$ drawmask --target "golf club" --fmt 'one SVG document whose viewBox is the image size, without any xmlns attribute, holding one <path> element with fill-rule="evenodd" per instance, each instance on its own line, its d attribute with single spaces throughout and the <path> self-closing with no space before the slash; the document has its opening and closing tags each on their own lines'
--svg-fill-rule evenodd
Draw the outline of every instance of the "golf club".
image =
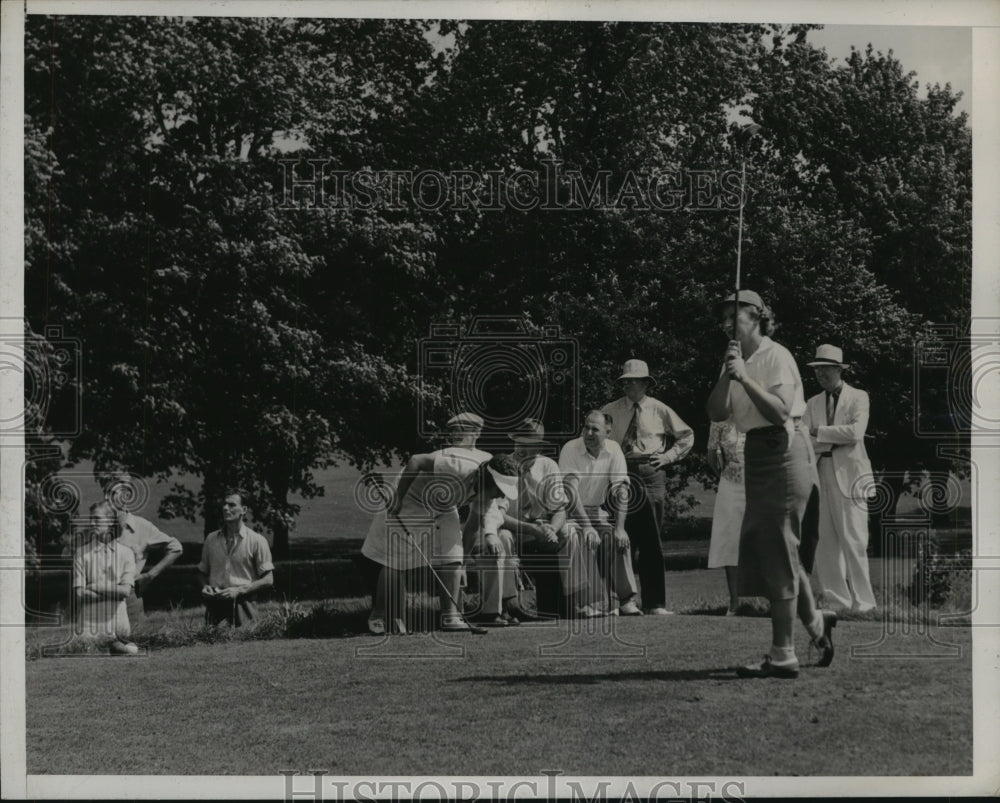
<svg viewBox="0 0 1000 803">
<path fill-rule="evenodd" d="M 407 527 L 404 521 L 396 514 L 397 520 L 401 526 L 406 537 L 422 559 L 439 586 L 463 620 L 468 628 L 468 632 L 478 635 L 483 635 L 489 632 L 486 628 L 475 625 L 465 620 L 458 603 L 425 554 L 421 549 Z M 380 474 L 373 472 L 364 475 L 362 480 L 366 485 L 370 484 L 374 487 L 386 509 L 388 515 L 389 500 L 383 492 L 381 484 L 384 480 Z M 463 629 L 447 632 L 465 632 Z"/>
<path fill-rule="evenodd" d="M 738 238 L 734 301 L 733 340 L 738 339 L 737 328 L 737 318 L 739 307 L 739 296 L 741 281 L 741 261 L 744 209 L 746 202 L 746 148 L 750 140 L 759 133 L 762 127 L 758 124 L 750 123 L 743 127 L 738 134 L 742 159 L 741 178 L 741 188 L 739 212 Z"/>
</svg>

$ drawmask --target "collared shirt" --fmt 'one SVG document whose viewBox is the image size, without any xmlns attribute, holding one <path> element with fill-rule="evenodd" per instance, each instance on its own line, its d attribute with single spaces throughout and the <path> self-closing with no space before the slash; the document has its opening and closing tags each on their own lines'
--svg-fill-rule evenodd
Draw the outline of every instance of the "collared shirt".
<svg viewBox="0 0 1000 803">
<path fill-rule="evenodd" d="M 667 404 L 647 395 L 638 403 L 640 408 L 634 445 L 630 455 L 647 455 L 668 454 L 671 463 L 682 458 L 691 450 L 694 443 L 694 432 Z M 626 395 L 604 406 L 600 411 L 609 414 L 613 417 L 610 438 L 620 445 L 628 431 L 634 412 L 634 403 Z"/>
<path fill-rule="evenodd" d="M 547 519 L 566 506 L 565 490 L 562 484 L 562 475 L 555 461 L 542 455 L 537 455 L 530 464 L 519 472 L 518 485 L 518 497 L 509 504 L 510 515 L 520 520 L 530 520 Z"/>
<path fill-rule="evenodd" d="M 85 588 L 88 584 L 103 583 L 134 586 L 136 571 L 136 564 L 132 550 L 123 546 L 117 541 L 105 543 L 95 539 L 77 550 L 73 559 L 73 588 Z"/>
<path fill-rule="evenodd" d="M 209 585 L 218 588 L 248 585 L 274 569 L 267 540 L 241 522 L 239 531 L 228 545 L 224 530 L 214 531 L 208 535 L 203 546 L 199 571 L 209 576 Z"/>
<path fill-rule="evenodd" d="M 575 476 L 579 477 L 578 490 L 582 504 L 586 507 L 599 506 L 604 502 L 609 489 L 621 482 L 628 483 L 627 465 L 621 447 L 614 441 L 609 438 L 605 440 L 598 456 L 594 456 L 587 450 L 583 436 L 570 441 L 563 446 L 559 459 L 559 467 L 565 477 Z"/>
<path fill-rule="evenodd" d="M 420 472 L 413 477 L 404 500 L 405 515 L 411 515 L 416 511 L 424 511 L 433 516 L 446 515 L 470 502 L 479 489 L 471 486 L 468 482 L 469 477 L 476 472 L 481 464 L 490 461 L 492 454 L 473 447 L 450 446 L 430 453 L 434 464 L 430 472 Z"/>
<path fill-rule="evenodd" d="M 183 553 L 183 548 L 178 540 L 164 533 L 148 520 L 127 512 L 121 520 L 121 529 L 118 542 L 130 548 L 134 555 L 137 574 L 141 573 L 148 558 L 151 548 L 159 546 L 165 546 L 168 553 Z"/>
<path fill-rule="evenodd" d="M 746 374 L 765 390 L 772 393 L 780 387 L 789 386 L 793 388 L 793 400 L 785 427 L 791 436 L 795 428 L 793 419 L 800 418 L 805 413 L 806 408 L 801 377 L 796 363 L 788 349 L 764 335 L 755 353 L 745 358 Z M 734 381 L 729 384 L 729 398 L 732 418 L 740 432 L 748 432 L 753 429 L 773 426 L 771 422 L 758 410 L 740 383 Z"/>
</svg>

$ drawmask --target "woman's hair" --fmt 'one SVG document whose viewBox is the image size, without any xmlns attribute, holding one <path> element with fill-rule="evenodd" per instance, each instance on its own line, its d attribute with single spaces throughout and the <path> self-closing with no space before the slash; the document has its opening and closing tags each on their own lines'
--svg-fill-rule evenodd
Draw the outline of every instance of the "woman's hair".
<svg viewBox="0 0 1000 803">
<path fill-rule="evenodd" d="M 753 305 L 741 304 L 741 307 L 746 309 L 751 319 L 759 323 L 761 334 L 767 336 L 771 335 L 777 326 L 773 313 L 769 307 L 765 305 L 760 309 Z"/>
<path fill-rule="evenodd" d="M 486 465 L 499 474 L 514 477 L 518 477 L 518 460 L 512 454 L 506 453 L 502 453 L 493 456 Z"/>
</svg>

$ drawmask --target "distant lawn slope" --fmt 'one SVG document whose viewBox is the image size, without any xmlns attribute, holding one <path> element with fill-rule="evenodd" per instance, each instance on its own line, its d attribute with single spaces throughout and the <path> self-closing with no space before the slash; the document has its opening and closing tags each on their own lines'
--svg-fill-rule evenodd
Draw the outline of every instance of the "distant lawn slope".
<svg viewBox="0 0 1000 803">
<path fill-rule="evenodd" d="M 302 508 L 291 538 L 292 556 L 298 558 L 318 557 L 330 554 L 329 541 L 346 541 L 352 543 L 334 547 L 332 551 L 341 552 L 345 548 L 357 548 L 365 537 L 372 518 L 371 513 L 362 509 L 356 502 L 355 489 L 361 475 L 357 469 L 344 465 L 316 472 L 316 482 L 325 488 L 325 495 L 312 499 L 292 498 Z M 181 519 L 159 519 L 157 512 L 161 499 L 169 492 L 170 484 L 151 482 L 148 487 L 150 497 L 139 514 L 151 519 L 164 531 L 194 546 L 185 554 L 195 556 L 203 540 L 202 521 L 192 522 Z M 693 538 L 707 538 L 711 526 L 706 520 L 711 518 L 716 492 L 703 489 L 699 483 L 692 483 L 686 491 L 696 498 L 696 506 L 684 520 L 668 531 L 668 539 L 684 541 Z M 80 487 L 82 498 L 81 509 L 100 497 L 100 490 L 93 478 L 92 464 L 82 462 L 77 466 L 63 473 Z M 962 515 L 967 522 L 969 517 L 967 508 L 971 500 L 969 481 L 962 481 Z M 899 513 L 912 512 L 918 508 L 917 500 L 910 495 L 900 500 Z M 189 478 L 188 485 L 197 492 L 201 483 Z M 387 475 L 399 469 L 391 466 L 378 469 Z"/>
</svg>

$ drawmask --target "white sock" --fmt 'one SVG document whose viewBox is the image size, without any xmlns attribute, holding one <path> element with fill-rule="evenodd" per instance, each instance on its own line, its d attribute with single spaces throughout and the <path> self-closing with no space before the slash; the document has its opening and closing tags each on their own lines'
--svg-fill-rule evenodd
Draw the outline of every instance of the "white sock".
<svg viewBox="0 0 1000 803">
<path fill-rule="evenodd" d="M 793 646 L 786 647 L 782 647 L 772 644 L 769 654 L 773 665 L 785 665 L 794 663 L 798 663 L 794 648 Z"/>
</svg>

